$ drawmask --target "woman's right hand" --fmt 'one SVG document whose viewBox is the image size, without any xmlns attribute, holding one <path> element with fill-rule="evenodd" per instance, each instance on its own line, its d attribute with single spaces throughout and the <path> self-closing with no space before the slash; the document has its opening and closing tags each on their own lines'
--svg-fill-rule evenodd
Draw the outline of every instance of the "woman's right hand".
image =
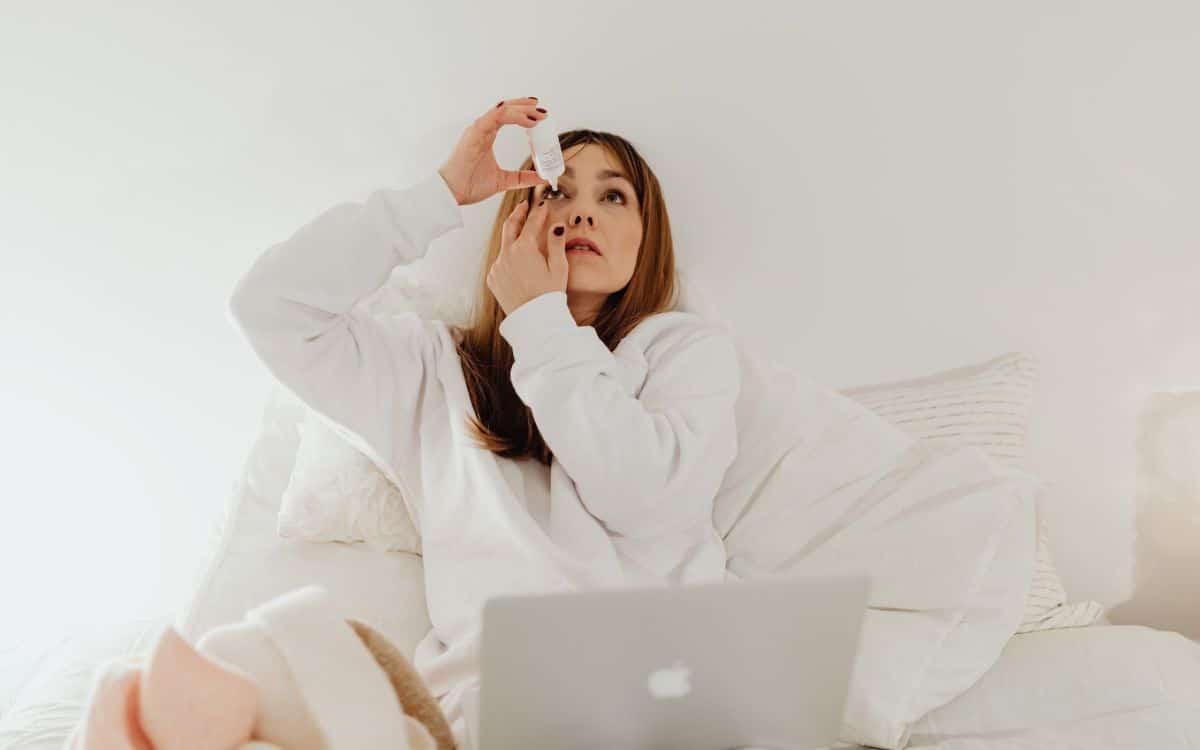
<svg viewBox="0 0 1200 750">
<path fill-rule="evenodd" d="M 484 200 L 499 192 L 550 184 L 533 170 L 505 170 L 497 163 L 494 152 L 494 145 L 497 134 L 503 125 L 513 124 L 528 128 L 546 117 L 546 113 L 538 108 L 536 96 L 502 101 L 478 118 L 464 130 L 451 155 L 438 170 L 456 198 L 458 205 L 470 205 Z"/>
</svg>

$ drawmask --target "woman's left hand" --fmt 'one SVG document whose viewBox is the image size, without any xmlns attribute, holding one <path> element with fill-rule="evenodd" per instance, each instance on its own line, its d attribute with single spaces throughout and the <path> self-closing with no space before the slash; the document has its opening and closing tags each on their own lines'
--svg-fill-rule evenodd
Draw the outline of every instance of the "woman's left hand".
<svg viewBox="0 0 1200 750">
<path fill-rule="evenodd" d="M 546 226 L 549 209 L 544 201 L 530 211 L 527 201 L 522 201 L 509 216 L 502 229 L 501 251 L 487 273 L 487 284 L 506 314 L 510 314 L 526 302 L 551 291 L 566 291 L 569 266 L 565 253 L 565 225 Z"/>
</svg>

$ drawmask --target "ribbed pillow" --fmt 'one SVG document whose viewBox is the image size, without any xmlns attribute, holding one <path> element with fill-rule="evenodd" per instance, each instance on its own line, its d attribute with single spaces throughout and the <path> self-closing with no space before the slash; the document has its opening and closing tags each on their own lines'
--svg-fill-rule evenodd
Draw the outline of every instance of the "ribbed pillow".
<svg viewBox="0 0 1200 750">
<path fill-rule="evenodd" d="M 963 443 L 978 447 L 1000 462 L 1026 469 L 1026 442 L 1032 401 L 1038 374 L 1037 358 L 1025 353 L 1007 353 L 977 364 L 941 371 L 924 377 L 843 389 L 839 392 L 860 403 L 914 437 L 934 443 Z M 1069 602 L 1051 556 L 1043 514 L 1039 506 L 1037 552 L 1034 574 L 1023 620 L 1016 633 L 1089 625 L 1103 620 L 1104 606 L 1096 601 Z"/>
</svg>

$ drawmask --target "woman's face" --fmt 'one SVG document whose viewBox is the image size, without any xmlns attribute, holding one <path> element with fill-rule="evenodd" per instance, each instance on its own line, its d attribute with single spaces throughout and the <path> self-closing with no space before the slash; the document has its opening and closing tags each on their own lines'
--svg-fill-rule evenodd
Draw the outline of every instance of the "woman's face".
<svg viewBox="0 0 1200 750">
<path fill-rule="evenodd" d="M 565 174 L 558 178 L 558 192 L 547 185 L 536 187 L 534 205 L 545 197 L 549 211 L 547 227 L 561 221 L 565 224 L 568 267 L 567 295 L 569 303 L 578 320 L 580 311 L 597 311 L 609 294 L 621 290 L 631 280 L 642 238 L 641 210 L 632 185 L 627 176 L 616 176 L 608 172 L 623 173 L 620 165 L 602 145 L 587 143 L 564 150 Z M 578 238 L 585 238 L 595 244 L 601 254 L 571 250 L 571 243 Z"/>
</svg>

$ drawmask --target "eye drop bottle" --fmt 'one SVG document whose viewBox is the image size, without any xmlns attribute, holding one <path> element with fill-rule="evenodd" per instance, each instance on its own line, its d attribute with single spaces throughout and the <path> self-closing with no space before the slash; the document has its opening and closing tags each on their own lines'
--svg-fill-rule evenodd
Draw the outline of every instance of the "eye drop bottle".
<svg viewBox="0 0 1200 750">
<path fill-rule="evenodd" d="M 531 151 L 533 164 L 538 175 L 549 182 L 552 188 L 557 191 L 557 181 L 559 176 L 563 174 L 565 169 L 564 160 L 559 141 L 559 133 L 552 116 L 548 114 L 543 119 L 526 129 Z"/>
</svg>

